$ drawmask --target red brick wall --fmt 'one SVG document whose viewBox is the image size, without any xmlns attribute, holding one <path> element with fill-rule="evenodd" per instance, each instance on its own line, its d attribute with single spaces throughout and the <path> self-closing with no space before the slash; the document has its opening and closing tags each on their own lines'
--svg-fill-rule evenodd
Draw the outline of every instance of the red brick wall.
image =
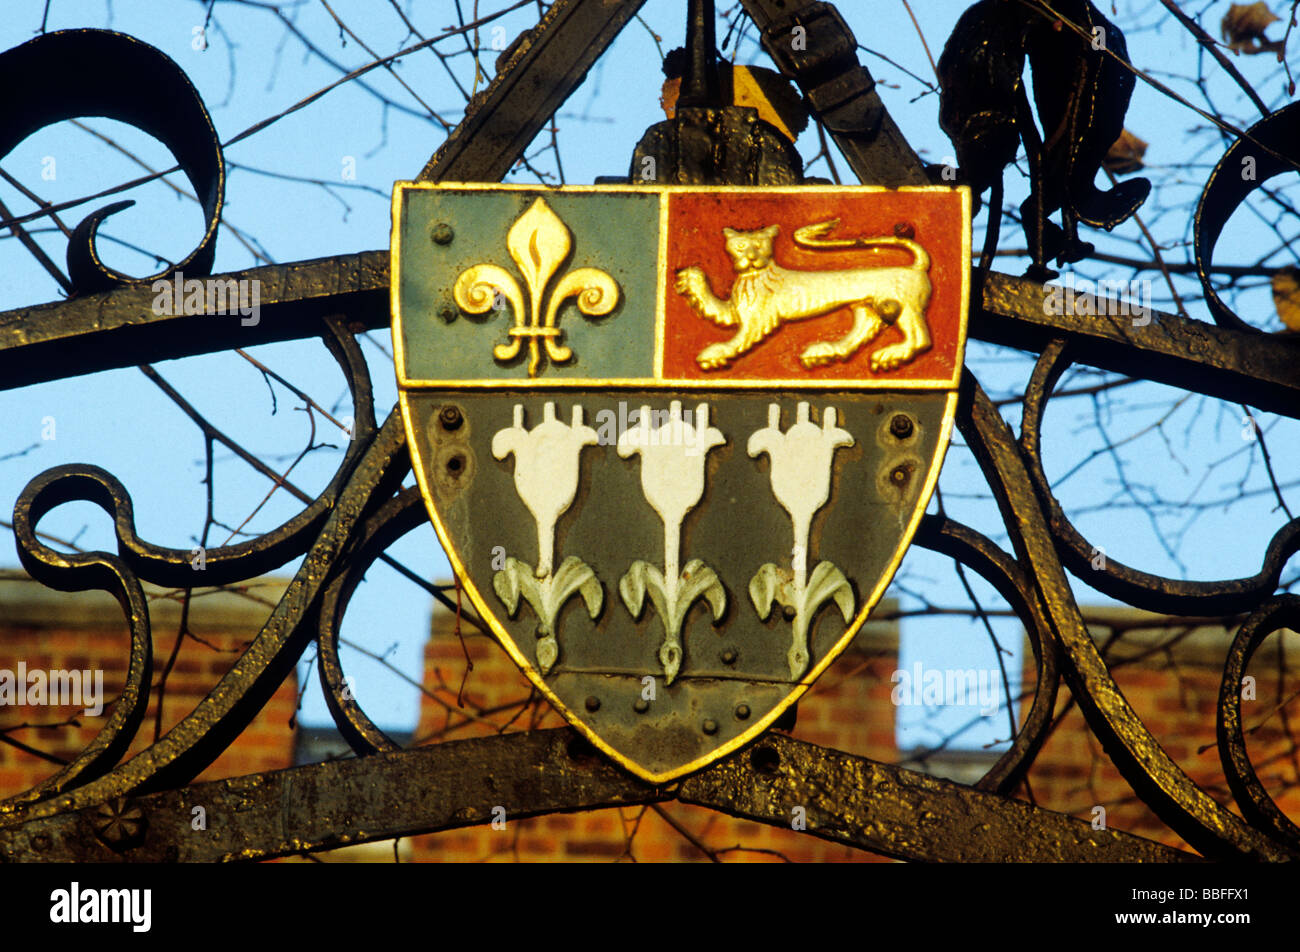
<svg viewBox="0 0 1300 952">
<path fill-rule="evenodd" d="M 1222 628 L 1135 628 L 1143 613 L 1122 609 L 1089 611 L 1095 637 L 1104 644 L 1119 625 L 1125 637 L 1106 652 L 1115 678 L 1134 710 L 1185 772 L 1221 804 L 1231 804 L 1215 744 L 1216 698 L 1230 638 Z M 640 860 L 703 861 L 708 857 L 659 812 L 635 807 L 508 821 L 504 831 L 484 826 L 414 838 L 412 856 L 419 860 L 610 860 L 631 855 Z M 1095 806 L 1104 806 L 1106 825 L 1185 849 L 1191 849 L 1146 807 L 1114 768 L 1063 686 L 1058 696 L 1056 727 L 1029 774 L 1029 787 L 1016 794 L 1043 807 L 1093 822 Z M 905 760 L 896 747 L 890 676 L 897 667 L 897 635 L 876 629 L 834 664 L 800 703 L 794 737 L 889 763 Z M 487 711 L 528 696 L 528 684 L 500 648 L 487 639 L 466 633 L 464 650 L 446 622 L 437 622 L 426 652 L 425 686 L 434 697 L 425 697 L 416 743 L 490 734 L 496 727 L 460 716 L 455 702 L 468 651 L 474 665 L 463 686 L 468 711 Z M 1289 737 L 1300 736 L 1300 712 L 1293 713 L 1288 727 L 1278 703 L 1300 691 L 1300 676 L 1293 668 L 1278 683 L 1276 635 L 1260 650 L 1248 673 L 1256 678 L 1256 700 L 1243 702 L 1244 717 L 1250 753 L 1262 782 L 1288 815 L 1300 818 L 1300 769 Z M 701 808 L 669 803 L 661 810 L 695 840 L 716 851 L 739 845 L 778 852 L 795 861 L 869 861 L 881 859 L 800 833 L 735 819 Z M 562 720 L 545 705 L 530 707 L 510 728 L 560 726 Z M 971 780 L 982 773 L 990 759 L 975 754 L 950 758 Z M 1032 654 L 1027 649 L 1021 717 L 1029 710 L 1035 678 Z M 730 851 L 720 854 L 721 860 L 780 861 L 767 853 Z M 484 717 L 500 726 L 519 710 L 513 707 Z M 1300 639 L 1291 634 L 1287 657 L 1300 658 Z"/>
<path fill-rule="evenodd" d="M 1230 638 L 1220 627 L 1185 631 L 1182 627 L 1127 630 L 1122 641 L 1106 654 L 1113 678 L 1138 716 L 1183 771 L 1218 802 L 1239 814 L 1228 789 L 1216 742 L 1217 700 Z M 1059 724 L 1038 757 L 1029 779 L 1038 804 L 1092 821 L 1095 806 L 1105 807 L 1107 827 L 1129 832 L 1184 849 L 1191 848 L 1152 813 L 1121 778 L 1063 686 L 1057 705 Z M 1300 713 L 1293 698 L 1300 690 L 1300 675 L 1293 661 L 1300 657 L 1300 638 L 1288 632 L 1284 658 L 1294 659 L 1278 682 L 1278 635 L 1271 636 L 1257 653 L 1246 673 L 1255 678 L 1256 699 L 1241 702 L 1249 755 L 1263 786 L 1293 820 L 1300 819 L 1300 757 L 1291 738 L 1300 739 Z M 1115 625 L 1131 626 L 1140 613 L 1108 610 L 1092 628 L 1095 639 L 1104 645 Z M 1033 685 L 1032 670 L 1026 673 L 1027 688 Z M 1290 697 L 1292 704 L 1279 710 L 1279 704 Z"/>
<path fill-rule="evenodd" d="M 881 858 L 795 831 L 733 818 L 708 809 L 669 802 L 653 808 L 617 808 L 515 820 L 507 816 L 504 830 L 481 826 L 414 837 L 411 857 L 418 861 L 608 861 L 631 856 L 640 861 L 708 861 L 708 856 L 691 839 L 720 854 L 723 861 L 781 861 L 781 855 L 796 862 L 871 861 Z M 490 714 L 491 709 L 529 697 L 529 683 L 493 640 L 466 631 L 463 648 L 447 617 L 439 612 L 425 655 L 425 687 L 434 697 L 424 697 L 415 743 L 491 735 L 521 709 L 517 706 Z M 889 677 L 895 667 L 896 633 L 878 624 L 825 673 L 799 705 L 795 737 L 891 761 L 896 759 Z M 543 702 L 529 706 L 511 725 L 511 729 L 559 727 L 565 722 Z M 468 712 L 485 711 L 481 720 L 468 720 L 456 705 L 467 650 L 474 666 L 465 679 L 463 697 Z M 865 709 L 891 712 L 888 718 L 874 721 L 861 715 Z"/>
<path fill-rule="evenodd" d="M 701 808 L 671 802 L 654 808 L 620 808 L 524 819 L 507 816 L 504 831 L 487 825 L 403 839 L 400 850 L 403 861 L 609 861 L 633 857 L 642 861 L 707 861 L 706 848 L 725 861 L 870 861 L 882 859 L 797 832 L 736 819 Z M 1094 609 L 1094 636 L 1103 643 L 1118 625 L 1127 633 L 1106 655 L 1117 682 L 1135 710 L 1182 768 L 1216 800 L 1231 804 L 1215 744 L 1216 699 L 1229 639 L 1221 629 L 1133 628 L 1140 612 Z M 545 703 L 519 704 L 529 697 L 529 684 L 492 640 L 466 632 L 462 646 L 449 616 L 439 610 L 425 654 L 424 695 L 414 744 L 428 744 L 512 730 L 561 726 L 563 722 Z M 97 594 L 64 595 L 16 581 L 16 573 L 0 573 L 0 668 L 79 669 L 103 667 L 107 702 L 114 698 L 123 681 L 129 639 L 114 602 Z M 793 736 L 893 764 L 903 759 L 895 745 L 891 675 L 897 666 L 897 628 L 875 621 L 800 702 Z M 1186 849 L 1186 845 L 1143 805 L 1109 762 L 1063 686 L 1057 705 L 1059 722 L 1028 777 L 1034 803 L 1091 821 L 1096 806 L 1105 807 L 1107 825 Z M 189 627 L 208 644 L 186 639 L 168 681 L 162 726 L 164 731 L 190 711 L 233 663 L 268 615 L 282 582 L 261 593 L 257 602 L 226 595 L 195 599 Z M 1291 817 L 1300 816 L 1300 767 L 1289 738 L 1300 732 L 1299 714 L 1278 704 L 1300 691 L 1294 665 L 1278 676 L 1278 636 L 1262 647 L 1248 673 L 1255 677 L 1256 698 L 1242 702 L 1250 753 L 1263 784 Z M 213 779 L 283 768 L 293 763 L 296 679 L 291 676 L 256 720 L 200 779 Z M 83 748 L 103 720 L 80 717 L 80 726 L 13 728 L 62 721 L 77 713 L 65 708 L 0 707 L 0 733 L 66 760 Z M 57 770 L 56 765 L 0 742 L 0 798 L 25 790 Z M 172 649 L 179 623 L 176 604 L 155 602 L 155 682 Z M 360 848 L 335 854 L 340 858 L 390 860 L 392 849 Z M 133 751 L 152 741 L 157 693 Z M 970 755 L 966 770 L 978 775 L 989 758 Z M 1300 658 L 1300 638 L 1290 634 L 1285 657 Z M 1032 697 L 1033 666 L 1028 664 L 1025 697 Z M 474 663 L 467 675 L 466 650 Z"/>
<path fill-rule="evenodd" d="M 77 755 L 108 720 L 112 704 L 124 684 L 130 644 L 129 633 L 115 601 L 101 593 L 54 593 L 19 579 L 9 571 L 0 580 L 0 669 L 15 670 L 21 660 L 29 670 L 103 669 L 103 715 L 88 718 L 80 707 L 0 705 L 0 731 L 4 736 L 68 761 Z M 161 727 L 163 733 L 190 712 L 236 661 L 248 642 L 255 636 L 277 596 L 282 583 L 262 586 L 257 602 L 228 595 L 196 597 L 192 604 L 188 628 L 203 641 L 185 638 L 166 682 Z M 294 731 L 289 723 L 296 707 L 296 677 L 291 675 L 238 740 L 199 777 L 203 781 L 284 768 L 293 762 Z M 58 765 L 0 741 L 0 799 L 28 789 L 60 770 Z M 154 603 L 154 681 L 156 685 L 179 635 L 179 605 Z M 131 748 L 132 755 L 153 742 L 159 691 L 152 691 L 146 719 Z M 54 725 L 74 717 L 77 725 L 23 727 L 19 725 Z"/>
</svg>

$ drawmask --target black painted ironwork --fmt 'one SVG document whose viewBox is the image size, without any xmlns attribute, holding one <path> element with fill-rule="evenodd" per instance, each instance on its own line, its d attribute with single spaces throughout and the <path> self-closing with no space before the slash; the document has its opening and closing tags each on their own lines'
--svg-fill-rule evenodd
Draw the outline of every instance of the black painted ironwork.
<svg viewBox="0 0 1300 952">
<path fill-rule="evenodd" d="M 64 119 L 99 116 L 119 120 L 151 134 L 169 148 L 193 186 L 205 216 L 205 232 L 197 247 L 174 269 L 197 275 L 210 274 L 215 256 L 217 230 L 224 198 L 225 168 L 221 145 L 200 95 L 177 64 L 160 51 L 132 37 L 112 31 L 86 29 L 47 33 L 0 55 L 0 82 L 6 90 L 23 90 L 23 94 L 8 96 L 0 107 L 0 159 L 36 130 Z M 94 240 L 102 220 L 135 204 L 122 200 L 98 209 L 76 226 L 67 248 L 68 274 L 75 292 L 83 294 L 133 283 L 146 285 L 167 273 L 137 280 L 110 268 L 101 261 Z"/>
<path fill-rule="evenodd" d="M 1092 254 L 1094 247 L 1078 238 L 1078 223 L 1111 230 L 1134 214 L 1150 192 L 1150 182 L 1143 178 L 1130 179 L 1103 193 L 1093 185 L 1109 147 L 1119 138 L 1135 81 L 1123 33 L 1088 0 L 1059 0 L 1055 5 L 981 0 L 962 15 L 939 61 L 941 92 L 941 125 L 953 140 L 959 162 L 977 193 L 992 188 L 1000 209 L 1002 170 L 1015 159 L 1022 141 L 1027 151 L 1033 191 L 1020 209 L 1033 260 L 1029 275 L 1041 281 L 1057 276 L 1045 263 L 1053 257 L 1060 263 L 1080 261 Z M 1035 125 L 1022 75 L 1026 58 L 1033 70 L 1035 107 L 1043 132 Z M 1048 218 L 1059 209 L 1063 217 L 1059 227 Z"/>
<path fill-rule="evenodd" d="M 1142 799 L 1205 858 L 1271 860 L 1300 859 L 1300 832 L 1263 790 L 1245 750 L 1238 685 L 1251 655 L 1268 634 L 1300 621 L 1300 598 L 1276 594 L 1282 564 L 1300 548 L 1300 520 L 1292 520 L 1264 544 L 1259 573 L 1249 578 L 1200 583 L 1164 578 L 1111 561 L 1095 569 L 1092 549 L 1051 491 L 1042 462 L 1041 422 L 1058 379 L 1072 363 L 1084 363 L 1294 417 L 1300 414 L 1300 356 L 1291 340 L 1263 334 L 1210 297 L 1217 326 L 1158 312 L 1146 326 L 1048 313 L 1042 283 L 979 270 L 970 321 L 974 337 L 1038 354 L 1018 440 L 968 371 L 958 423 L 1000 507 L 1013 551 L 944 516 L 926 516 L 916 541 L 973 569 L 1006 599 L 1029 632 L 1039 673 L 1036 695 L 1010 748 L 973 789 L 773 734 L 668 788 L 643 784 L 604 761 L 569 730 L 525 732 L 400 752 L 347 693 L 337 650 L 338 625 L 361 574 L 389 545 L 425 519 L 420 498 L 400 485 L 410 466 L 399 415 L 376 421 L 369 378 L 352 333 L 388 323 L 388 252 L 371 252 L 229 274 L 263 282 L 263 318 L 258 328 L 240 328 L 239 344 L 319 336 L 344 371 L 355 404 L 355 438 L 329 485 L 286 524 L 253 540 L 207 551 L 207 575 L 220 585 L 251 579 L 304 555 L 302 566 L 241 660 L 197 707 L 144 752 L 120 763 L 143 718 L 151 682 L 151 635 L 142 582 L 186 586 L 190 553 L 156 546 L 137 536 L 128 489 L 95 465 L 62 466 L 35 476 L 17 502 L 13 525 L 22 563 L 34 577 L 59 591 L 102 589 L 116 596 L 132 631 L 126 686 L 103 730 L 72 763 L 36 788 L 0 803 L 0 860 L 255 859 L 483 822 L 505 795 L 519 815 L 676 799 L 783 826 L 791 803 L 807 804 L 810 833 L 907 859 L 1179 860 L 1194 856 L 1011 799 L 1046 738 L 1062 680 L 1115 764 Z M 1130 605 L 1176 615 L 1246 615 L 1225 663 L 1218 713 L 1218 748 L 1239 817 L 1190 780 L 1155 740 L 1118 689 L 1080 616 L 1067 573 Z M 76 269 L 79 295 L 68 301 L 0 313 L 0 388 L 14 388 L 49 379 L 231 347 L 237 337 L 213 315 L 154 315 L 138 282 L 94 267 Z M 423 179 L 499 178 L 640 5 L 560 0 L 503 57 L 496 79 L 425 168 Z M 852 35 L 829 3 L 744 0 L 777 64 L 800 87 L 862 181 L 893 185 L 926 181 L 926 169 L 899 134 L 856 56 Z M 314 639 L 331 712 L 359 759 L 187 787 L 239 735 Z M 108 88 L 96 104 L 57 89 L 37 100 L 13 98 L 0 111 L 0 153 L 40 125 L 89 111 L 130 121 L 171 145 L 207 205 L 209 234 L 183 267 L 203 271 L 221 201 L 221 157 L 204 131 L 202 104 L 179 72 L 162 82 L 187 111 L 161 125 L 142 117 L 129 81 Z M 1079 127 L 1085 152 L 1042 160 L 1036 182 L 1082 221 L 1101 221 L 1076 186 L 1098 157 L 1086 149 L 1117 129 L 1127 95 L 1089 81 L 1042 94 L 1088 97 L 1104 115 Z M 1068 8 L 1084 27 L 1099 15 L 1090 4 L 1003 3 L 1013 36 L 991 36 L 989 18 L 964 19 L 944 58 L 954 70 L 984 64 L 1011 83 L 1025 20 Z M 95 503 L 114 518 L 117 553 L 61 554 L 39 541 L 36 527 L 49 510 L 76 499 Z M 75 45 L 89 58 L 123 54 L 153 61 L 162 55 L 115 33 L 79 31 L 43 37 L 0 56 L 0 70 L 45 68 L 47 51 Z M 1222 176 L 1243 146 L 1232 145 L 1205 190 L 1197 217 L 1196 252 L 1203 282 L 1219 229 L 1250 189 Z M 1271 115 L 1247 133 L 1264 150 L 1259 180 L 1297 168 L 1294 106 Z M 964 154 L 989 134 L 1008 147 L 1022 117 L 999 115 L 985 128 L 967 121 L 955 133 Z M 242 816 L 205 839 L 189 836 L 189 805 Z M 71 254 L 93 263 L 93 221 L 74 234 Z M 806 56 L 780 44 L 794 25 L 810 32 Z M 970 160 L 970 180 L 991 185 L 1000 167 Z M 1048 243 L 1038 242 L 1035 264 L 1042 268 Z M 950 114 L 973 119 L 968 100 Z"/>
</svg>

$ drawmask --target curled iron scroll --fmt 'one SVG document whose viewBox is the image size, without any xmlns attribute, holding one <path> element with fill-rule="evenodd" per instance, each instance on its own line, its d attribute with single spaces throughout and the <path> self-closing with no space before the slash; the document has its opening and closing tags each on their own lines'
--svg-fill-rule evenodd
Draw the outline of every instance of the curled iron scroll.
<svg viewBox="0 0 1300 952">
<path fill-rule="evenodd" d="M 414 487 L 408 487 L 387 501 L 361 525 L 355 547 L 346 566 L 342 567 L 326 589 L 319 614 L 318 665 L 324 696 L 331 714 L 340 732 L 358 754 L 395 751 L 401 748 L 376 725 L 361 708 L 348 686 L 339 654 L 339 632 L 344 614 L 355 590 L 374 561 L 392 544 L 411 530 L 427 523 L 427 514 L 420 492 Z"/>
<path fill-rule="evenodd" d="M 997 590 L 1023 622 L 1035 656 L 1037 683 L 1030 712 L 1025 717 L 1009 748 L 974 786 L 983 791 L 1010 794 L 1024 779 L 1051 731 L 1060 679 L 1058 664 L 1059 644 L 1038 596 L 1029 580 L 1012 557 L 986 537 L 967 526 L 940 515 L 925 515 L 918 530 L 916 544 L 948 556 L 971 567 Z"/>
<path fill-rule="evenodd" d="M 344 373 L 354 405 L 354 431 L 332 480 L 320 494 L 281 526 L 245 541 L 209 548 L 204 552 L 204 585 L 226 585 L 271 572 L 309 550 L 376 432 L 371 384 L 364 359 L 354 338 L 344 328 L 340 316 L 325 319 L 322 339 Z M 32 535 L 17 535 L 19 555 L 31 574 L 55 588 L 65 587 L 38 574 L 31 566 L 38 565 L 49 579 L 66 570 L 61 554 L 35 542 L 34 526 L 53 505 L 37 514 L 32 511 L 31 486 L 57 486 L 59 503 L 80 500 L 94 502 L 113 518 L 121 565 L 141 580 L 179 589 L 192 587 L 195 580 L 191 549 L 160 546 L 141 538 L 136 531 L 132 498 L 116 477 L 99 467 L 86 464 L 66 464 L 43 472 L 16 501 L 14 525 L 31 523 Z M 104 583 L 90 586 L 109 590 Z"/>
<path fill-rule="evenodd" d="M 1194 219 L 1194 246 L 1196 270 L 1205 293 L 1206 304 L 1218 325 L 1249 332 L 1260 332 L 1258 328 L 1242 320 L 1222 301 L 1209 276 L 1215 246 L 1227 221 L 1249 194 L 1272 178 L 1287 171 L 1300 171 L 1300 162 L 1297 158 L 1296 145 L 1300 140 L 1300 103 L 1291 103 L 1268 116 L 1250 128 L 1245 136 L 1230 146 L 1213 170 L 1200 199 Z"/>
<path fill-rule="evenodd" d="M 34 579 L 56 590 L 72 592 L 99 589 L 110 592 L 120 604 L 130 628 L 131 644 L 125 683 L 107 722 L 77 757 L 52 776 L 24 793 L 0 803 L 0 821 L 32 804 L 93 781 L 111 770 L 126 752 L 143 721 L 149 701 L 152 666 L 152 644 L 149 614 L 141 585 L 122 559 L 107 552 L 63 553 L 50 548 L 37 537 L 35 526 L 48 511 L 71 500 L 87 500 L 111 513 L 115 504 L 110 484 L 96 478 L 98 471 L 88 467 L 86 472 L 66 474 L 51 469 L 34 480 L 25 488 L 15 508 L 14 531 L 21 563 Z"/>
<path fill-rule="evenodd" d="M 0 54 L 0 87 L 6 94 L 0 101 L 0 159 L 37 130 L 58 122 L 79 117 L 103 117 L 125 122 L 155 137 L 172 152 L 194 189 L 205 216 L 205 234 L 196 248 L 176 266 L 147 278 L 132 278 L 105 265 L 94 244 L 98 226 L 107 217 L 130 206 L 133 201 L 119 201 L 94 211 L 75 228 L 67 249 L 68 275 L 77 294 L 105 291 L 127 284 L 150 283 L 178 269 L 200 276 L 211 273 L 224 194 L 225 168 L 220 143 L 202 99 L 181 68 L 163 52 L 128 35 L 112 31 L 87 29 L 48 33 Z"/>
<path fill-rule="evenodd" d="M 1267 545 L 1258 574 L 1244 578 L 1209 581 L 1174 579 L 1132 568 L 1108 554 L 1099 568 L 1095 558 L 1102 548 L 1091 543 L 1074 525 L 1054 495 L 1043 464 L 1041 429 L 1048 401 L 1060 378 L 1073 362 L 1069 345 L 1064 339 L 1054 339 L 1044 347 L 1027 387 L 1021 439 L 1025 468 L 1049 518 L 1048 525 L 1062 563 L 1075 576 L 1104 594 L 1139 608 L 1158 613 L 1222 615 L 1251 611 L 1277 588 L 1285 564 L 1300 548 L 1300 519 L 1292 519 L 1277 529 Z"/>
<path fill-rule="evenodd" d="M 1264 788 L 1249 758 L 1242 725 L 1242 682 L 1251 658 L 1268 636 L 1285 628 L 1295 629 L 1300 622 L 1300 598 L 1290 595 L 1281 595 L 1263 604 L 1242 626 L 1234 640 L 1228 655 L 1219 694 L 1217 733 L 1220 756 L 1230 790 L 1247 820 L 1293 850 L 1300 851 L 1300 827 L 1290 820 Z"/>
</svg>

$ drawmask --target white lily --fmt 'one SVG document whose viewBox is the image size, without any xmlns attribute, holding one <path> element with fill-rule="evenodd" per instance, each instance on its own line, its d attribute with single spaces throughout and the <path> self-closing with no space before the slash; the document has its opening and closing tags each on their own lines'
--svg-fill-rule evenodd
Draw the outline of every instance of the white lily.
<svg viewBox="0 0 1300 952">
<path fill-rule="evenodd" d="M 617 448 L 620 456 L 641 455 L 641 479 L 644 495 L 664 523 L 664 571 L 646 561 L 636 560 L 620 581 L 620 595 L 633 618 L 639 618 L 648 592 L 666 632 L 658 654 L 668 685 L 676 678 L 682 663 L 681 629 L 693 603 L 702 597 L 708 601 L 716 624 L 725 610 L 726 594 L 714 570 L 698 559 L 688 562 L 683 572 L 679 567 L 681 527 L 687 513 L 700 502 L 703 494 L 705 463 L 708 451 L 727 442 L 719 429 L 710 426 L 708 407 L 702 403 L 696 408 L 694 426 L 683 422 L 680 400 L 671 402 L 667 422 L 652 428 L 650 407 L 642 406 L 637 425 L 626 430 L 619 439 Z"/>
<path fill-rule="evenodd" d="M 852 435 L 837 426 L 835 408 L 825 408 L 821 427 L 810 421 L 810 404 L 801 401 L 796 408 L 796 423 L 783 433 L 780 428 L 780 405 L 770 404 L 768 426 L 751 434 L 747 451 L 752 458 L 766 453 L 770 461 L 770 477 L 775 496 L 792 518 L 794 542 L 791 570 L 782 569 L 770 562 L 760 567 L 749 585 L 750 596 L 761 619 L 769 617 L 774 601 L 794 611 L 792 644 L 787 656 L 791 678 L 798 680 L 809 666 L 808 634 L 814 617 L 825 602 L 833 598 L 847 624 L 853 614 L 856 596 L 841 570 L 829 562 L 820 562 L 808 579 L 808 548 L 812 518 L 828 502 L 834 454 L 837 449 L 855 444 Z"/>
<path fill-rule="evenodd" d="M 599 443 L 596 431 L 583 423 L 582 407 L 574 406 L 571 426 L 557 419 L 555 404 L 548 401 L 543 410 L 543 421 L 530 431 L 524 428 L 523 405 L 515 404 L 513 425 L 493 435 L 492 453 L 499 460 L 513 454 L 515 458 L 514 478 L 517 492 L 536 522 L 539 555 L 536 569 L 513 557 L 507 558 L 504 568 L 494 575 L 494 588 L 513 618 L 521 595 L 533 608 L 539 619 L 537 658 L 543 674 L 548 673 L 558 658 L 556 622 L 561 607 L 576 592 L 582 595 L 591 618 L 596 618 L 603 603 L 603 589 L 592 568 L 574 555 L 565 559 L 558 572 L 553 569 L 555 525 L 576 497 L 579 475 L 579 460 L 583 447 Z"/>
</svg>

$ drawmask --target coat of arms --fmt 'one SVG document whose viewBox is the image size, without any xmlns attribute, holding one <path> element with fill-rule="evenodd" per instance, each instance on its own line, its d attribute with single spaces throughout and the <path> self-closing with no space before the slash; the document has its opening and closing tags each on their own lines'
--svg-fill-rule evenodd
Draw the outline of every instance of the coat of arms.
<svg viewBox="0 0 1300 952">
<path fill-rule="evenodd" d="M 934 489 L 951 428 L 963 355 L 968 297 L 970 208 L 966 189 L 579 187 L 399 183 L 394 194 L 393 327 L 401 401 L 415 470 L 442 544 L 472 603 L 528 678 L 596 746 L 642 778 L 661 783 L 699 768 L 758 736 L 804 693 L 858 632 L 890 582 Z"/>
</svg>

